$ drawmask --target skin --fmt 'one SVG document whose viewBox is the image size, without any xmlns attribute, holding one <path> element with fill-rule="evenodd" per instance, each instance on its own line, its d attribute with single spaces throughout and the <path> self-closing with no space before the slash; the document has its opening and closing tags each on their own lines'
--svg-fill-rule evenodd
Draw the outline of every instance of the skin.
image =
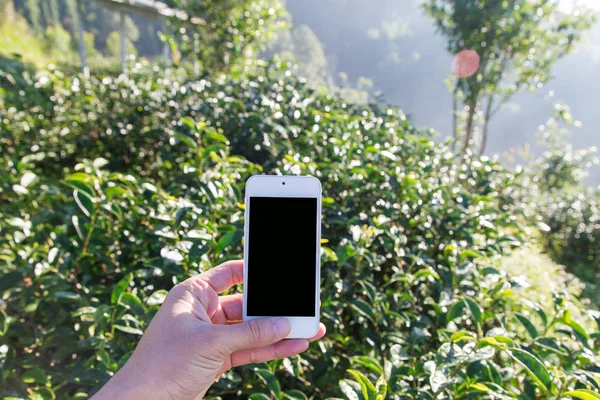
<svg viewBox="0 0 600 400">
<path fill-rule="evenodd" d="M 92 399 L 97 400 L 134 399 L 201 399 L 214 381 L 232 367 L 293 356 L 306 351 L 310 342 L 320 339 L 325 333 L 325 327 L 321 323 L 318 333 L 311 339 L 293 339 L 283 340 L 290 332 L 290 323 L 284 318 L 272 318 L 246 321 L 242 322 L 242 294 L 222 296 L 218 294 L 243 281 L 243 261 L 230 261 L 176 285 L 169 293 L 129 360 Z"/>
</svg>

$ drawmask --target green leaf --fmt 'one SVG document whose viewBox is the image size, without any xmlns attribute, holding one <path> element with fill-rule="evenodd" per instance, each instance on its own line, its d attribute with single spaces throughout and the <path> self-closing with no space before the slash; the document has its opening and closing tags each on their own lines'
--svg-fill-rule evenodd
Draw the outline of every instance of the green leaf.
<svg viewBox="0 0 600 400">
<path fill-rule="evenodd" d="M 381 152 L 380 150 L 380 155 L 381 155 L 393 161 L 397 160 L 396 159 L 396 157 L 394 154 L 387 150 L 382 150 Z"/>
<path fill-rule="evenodd" d="M 538 337 L 535 343 L 536 345 L 542 347 L 544 350 L 552 352 L 562 357 L 568 357 L 569 353 L 568 349 L 564 348 L 564 345 L 557 343 L 557 340 L 555 338 L 543 337 Z"/>
<path fill-rule="evenodd" d="M 212 240 L 212 235 L 205 230 L 189 230 L 185 236 L 186 238 L 195 239 L 208 240 Z"/>
<path fill-rule="evenodd" d="M 163 225 L 157 225 L 153 231 L 155 235 L 171 239 L 175 239 L 177 238 L 177 234 L 171 228 L 171 227 Z"/>
<path fill-rule="evenodd" d="M 448 385 L 449 379 L 445 372 L 446 372 L 443 368 L 439 368 L 437 364 L 431 360 L 424 363 L 423 367 L 429 374 L 429 382 L 433 391 L 438 392 L 442 388 Z"/>
<path fill-rule="evenodd" d="M 363 294 L 365 294 L 368 298 L 368 303 L 372 304 L 375 300 L 377 292 L 376 288 L 372 283 L 367 280 L 358 280 L 357 282 L 363 289 Z"/>
<path fill-rule="evenodd" d="M 600 398 L 600 394 L 593 392 L 589 390 L 588 390 L 581 389 L 573 391 L 565 392 L 564 395 L 567 396 L 584 400 L 599 400 Z"/>
<path fill-rule="evenodd" d="M 373 307 L 366 302 L 362 299 L 353 299 L 351 305 L 351 307 L 361 315 L 366 318 L 374 324 L 376 320 Z"/>
<path fill-rule="evenodd" d="M 37 395 L 41 396 L 41 399 L 46 400 L 52 400 L 56 399 L 56 395 L 52 388 L 46 387 L 40 387 L 36 389 Z"/>
<path fill-rule="evenodd" d="M 118 299 L 118 304 L 125 306 L 131 313 L 140 315 L 145 313 L 145 310 L 142 304 L 142 302 L 138 297 L 131 293 L 127 292 L 123 292 L 120 296 L 119 301 Z"/>
<path fill-rule="evenodd" d="M 125 292 L 127 288 L 131 282 L 133 278 L 133 274 L 129 273 L 118 282 L 113 289 L 111 296 L 111 303 L 116 305 L 121 296 L 123 292 Z"/>
<path fill-rule="evenodd" d="M 414 281 L 417 281 L 419 279 L 427 277 L 433 277 L 434 279 L 439 280 L 440 278 L 439 274 L 436 271 L 429 267 L 430 268 L 425 268 L 420 270 L 414 274 L 413 279 L 414 277 Z"/>
<path fill-rule="evenodd" d="M 399 365 L 401 361 L 408 360 L 410 359 L 410 356 L 409 356 L 407 351 L 399 344 L 395 344 L 390 347 L 390 357 L 395 366 Z"/>
<path fill-rule="evenodd" d="M 73 195 L 75 201 L 78 206 L 85 216 L 89 218 L 94 211 L 94 204 L 92 200 L 89 195 L 85 193 L 78 190 L 74 190 Z"/>
<path fill-rule="evenodd" d="M 284 368 L 290 375 L 294 376 L 296 375 L 295 371 L 294 366 L 291 361 L 290 358 L 284 358 L 283 360 L 283 364 Z"/>
<path fill-rule="evenodd" d="M 159 290 L 155 292 L 150 296 L 148 298 L 146 301 L 147 304 L 151 306 L 160 305 L 163 303 L 168 293 L 166 290 Z"/>
<path fill-rule="evenodd" d="M 460 254 L 460 262 L 464 261 L 464 259 L 469 258 L 477 258 L 481 257 L 481 254 L 473 250 L 472 250 L 466 249 L 468 250 L 463 250 Z"/>
<path fill-rule="evenodd" d="M 493 347 L 487 346 L 489 347 L 483 347 L 479 348 L 470 354 L 468 358 L 470 362 L 479 361 L 483 360 L 490 359 L 495 355 L 495 348 Z"/>
<path fill-rule="evenodd" d="M 86 236 L 84 227 L 79 223 L 79 219 L 77 215 L 73 215 L 71 219 L 74 227 L 79 238 L 83 243 L 84 241 Z"/>
<path fill-rule="evenodd" d="M 151 192 L 156 193 L 158 192 L 158 188 L 154 185 L 148 182 L 145 182 L 141 185 L 143 189 L 144 189 Z"/>
<path fill-rule="evenodd" d="M 76 172 L 66 177 L 65 180 L 67 182 L 83 182 L 85 183 L 94 181 L 95 179 L 94 177 L 85 173 L 80 172 Z"/>
<path fill-rule="evenodd" d="M 45 372 L 42 369 L 38 368 L 28 369 L 23 375 L 22 378 L 23 382 L 28 383 L 33 383 L 40 384 L 42 385 L 46 383 L 47 379 Z"/>
<path fill-rule="evenodd" d="M 212 144 L 214 145 L 207 146 L 201 156 L 200 155 L 201 159 L 205 159 L 209 157 L 213 157 L 212 155 L 217 153 L 220 150 L 225 148 L 225 146 L 221 144 Z"/>
<path fill-rule="evenodd" d="M 384 400 L 386 399 L 387 389 L 388 386 L 385 378 L 382 374 L 377 381 L 375 386 L 376 392 L 376 400 Z"/>
<path fill-rule="evenodd" d="M 253 393 L 247 398 L 250 400 L 271 400 L 271 396 L 270 398 L 268 395 L 261 393 Z"/>
<path fill-rule="evenodd" d="M 539 334 L 537 330 L 531 321 L 525 316 L 517 313 L 518 314 L 514 314 L 519 321 L 525 328 L 533 339 L 538 338 Z"/>
<path fill-rule="evenodd" d="M 464 331 L 460 331 L 453 334 L 452 333 L 451 339 L 453 342 L 468 341 L 474 341 L 478 340 L 474 337 L 472 332 Z"/>
<path fill-rule="evenodd" d="M 358 394 L 362 392 L 361 385 L 357 382 L 346 379 L 339 380 L 340 391 L 350 400 L 360 400 L 361 396 Z"/>
<path fill-rule="evenodd" d="M 117 186 L 113 186 L 115 187 L 110 187 L 104 190 L 104 193 L 106 197 L 110 199 L 114 197 L 123 197 L 123 196 L 128 194 L 129 192 L 125 189 L 121 187 Z"/>
<path fill-rule="evenodd" d="M 36 180 L 37 176 L 35 173 L 31 172 L 25 172 L 22 176 L 20 180 L 20 185 L 25 188 L 29 187 L 30 186 L 32 182 Z"/>
<path fill-rule="evenodd" d="M 323 197 L 322 200 L 322 204 L 325 205 L 330 205 L 335 203 L 335 202 L 334 198 L 330 197 Z"/>
<path fill-rule="evenodd" d="M 254 371 L 267 387 L 270 391 L 273 396 L 277 399 L 280 397 L 281 388 L 279 382 L 276 377 L 269 371 L 265 369 L 257 369 Z"/>
<path fill-rule="evenodd" d="M 205 133 L 204 139 L 208 140 L 209 141 L 213 141 L 220 142 L 226 144 L 228 143 L 228 140 L 226 136 L 220 133 L 214 131 L 210 131 Z"/>
<path fill-rule="evenodd" d="M 465 297 L 465 301 L 475 321 L 480 328 L 483 324 L 483 313 L 481 309 L 477 303 L 472 299 L 469 297 Z"/>
<path fill-rule="evenodd" d="M 338 258 L 336 253 L 331 249 L 327 247 L 322 246 L 321 248 L 322 252 L 329 260 L 334 261 L 338 261 Z"/>
<path fill-rule="evenodd" d="M 510 350 L 509 354 L 520 364 L 521 364 L 530 376 L 545 393 L 551 388 L 551 378 L 546 368 L 540 360 L 530 353 L 522 349 L 515 349 Z"/>
<path fill-rule="evenodd" d="M 548 318 L 545 312 L 541 306 L 539 304 L 535 303 L 531 303 L 531 307 L 534 309 L 541 319 L 544 326 L 544 327 L 548 325 Z"/>
<path fill-rule="evenodd" d="M 8 328 L 7 316 L 3 310 L 0 310 L 0 336 L 4 335 L 6 332 Z"/>
<path fill-rule="evenodd" d="M 494 337 L 486 337 L 482 339 L 477 343 L 477 347 L 480 348 L 488 346 L 491 346 L 496 348 L 500 348 L 502 349 L 506 347 L 504 343 L 500 342 Z"/>
<path fill-rule="evenodd" d="M 488 266 L 488 267 L 483 268 L 481 271 L 482 274 L 487 276 L 488 275 L 502 275 L 502 273 L 497 269 L 493 267 Z"/>
<path fill-rule="evenodd" d="M 451 306 L 447 314 L 446 318 L 448 322 L 452 321 L 455 319 L 464 315 L 466 310 L 466 305 L 464 301 L 460 300 L 459 300 Z"/>
<path fill-rule="evenodd" d="M 72 300 L 78 300 L 81 298 L 79 294 L 71 292 L 62 291 L 58 291 L 58 292 L 53 293 L 52 297 L 57 298 L 62 298 Z"/>
<path fill-rule="evenodd" d="M 378 374 L 382 374 L 383 372 L 382 368 L 378 361 L 375 358 L 367 356 L 355 356 L 351 358 L 352 363 L 355 364 L 362 366 L 375 372 Z"/>
<path fill-rule="evenodd" d="M 502 343 L 507 345 L 511 347 L 514 347 L 514 343 L 513 340 L 508 337 L 498 335 L 491 337 L 499 343 Z"/>
<path fill-rule="evenodd" d="M 551 230 L 551 228 L 546 224 L 542 222 L 537 222 L 536 224 L 541 231 L 546 232 L 550 232 Z"/>
<path fill-rule="evenodd" d="M 234 231 L 229 231 L 219 239 L 215 248 L 215 255 L 217 255 L 221 253 L 225 248 L 232 245 L 239 240 L 242 236 L 240 232 Z"/>
<path fill-rule="evenodd" d="M 284 398 L 286 398 L 292 400 L 308 400 L 308 398 L 305 394 L 298 390 L 290 390 L 283 394 Z"/>
<path fill-rule="evenodd" d="M 5 291 L 16 287 L 19 281 L 23 280 L 23 274 L 18 271 L 12 271 L 5 274 L 0 275 L 0 293 Z"/>
<path fill-rule="evenodd" d="M 339 246 L 337 250 L 336 249 L 336 253 L 338 257 L 338 265 L 342 265 L 350 258 L 357 254 L 356 250 L 349 245 L 348 244 L 340 248 Z"/>
<path fill-rule="evenodd" d="M 105 166 L 109 163 L 109 161 L 101 157 L 100 157 L 93 160 L 92 164 L 95 168 L 100 169 Z"/>
<path fill-rule="evenodd" d="M 573 331 L 578 340 L 587 347 L 590 348 L 589 339 L 589 335 L 583 327 L 578 323 L 570 318 L 570 314 L 568 319 L 566 317 L 558 321 L 569 326 Z"/>
<path fill-rule="evenodd" d="M 196 128 L 196 124 L 194 120 L 192 118 L 188 117 L 184 117 L 183 119 L 182 117 L 182 123 L 187 126 L 190 130 L 194 131 Z"/>
<path fill-rule="evenodd" d="M 137 328 L 136 328 L 129 326 L 117 324 L 113 325 L 115 329 L 117 329 L 126 333 L 138 335 L 143 335 L 143 331 Z"/>
<path fill-rule="evenodd" d="M 12 185 L 12 188 L 15 193 L 22 194 L 28 194 L 29 192 L 26 188 L 20 185 L 16 184 Z"/>
<path fill-rule="evenodd" d="M 189 147 L 193 149 L 197 149 L 197 143 L 190 137 L 184 134 L 181 133 L 177 133 L 173 136 L 181 142 L 185 144 Z"/>
<path fill-rule="evenodd" d="M 73 317 L 80 317 L 80 316 L 93 314 L 96 312 L 96 308 L 91 306 L 85 306 L 87 307 L 82 307 L 73 312 Z"/>
<path fill-rule="evenodd" d="M 469 389 L 473 389 L 479 392 L 487 392 L 485 393 L 492 391 L 487 386 L 481 383 L 474 383 L 476 384 L 471 384 L 469 387 Z"/>
<path fill-rule="evenodd" d="M 110 369 L 111 362 L 110 355 L 104 350 L 100 349 L 96 351 L 97 358 L 98 357 L 106 369 Z"/>
<path fill-rule="evenodd" d="M 352 375 L 356 382 L 360 383 L 362 393 L 364 398 L 369 400 L 376 399 L 377 392 L 375 387 L 365 375 L 360 372 L 356 370 L 351 370 L 351 369 L 347 371 Z"/>
</svg>

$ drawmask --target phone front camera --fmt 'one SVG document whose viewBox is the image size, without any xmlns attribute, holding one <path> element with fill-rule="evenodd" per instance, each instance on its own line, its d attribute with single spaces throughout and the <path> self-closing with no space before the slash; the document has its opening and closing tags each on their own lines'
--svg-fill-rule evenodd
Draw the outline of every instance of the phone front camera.
<svg viewBox="0 0 600 400">
<path fill-rule="evenodd" d="M 282 185 L 285 185 L 287 183 L 283 182 L 282 181 Z"/>
</svg>

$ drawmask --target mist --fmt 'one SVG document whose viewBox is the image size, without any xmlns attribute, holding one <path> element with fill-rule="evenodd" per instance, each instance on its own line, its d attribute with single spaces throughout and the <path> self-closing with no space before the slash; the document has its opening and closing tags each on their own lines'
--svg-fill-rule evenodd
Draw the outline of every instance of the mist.
<svg viewBox="0 0 600 400">
<path fill-rule="evenodd" d="M 340 75 L 351 84 L 365 78 L 372 80 L 371 94 L 377 93 L 387 103 L 401 107 L 416 125 L 436 129 L 442 140 L 451 135 L 451 119 L 452 97 L 444 81 L 450 76 L 450 68 L 453 56 L 446 51 L 446 41 L 436 30 L 432 19 L 422 11 L 419 0 L 376 0 L 287 0 L 286 5 L 294 27 L 306 26 L 312 30 L 322 45 L 331 76 L 340 84 Z M 598 111 L 600 96 L 600 24 L 596 23 L 585 35 L 583 43 L 579 44 L 576 51 L 560 60 L 552 72 L 554 77 L 548 84 L 534 92 L 519 93 L 511 99 L 490 123 L 490 133 L 486 150 L 486 155 L 501 154 L 506 159 L 514 157 L 524 161 L 521 154 L 528 153 L 530 158 L 545 151 L 537 142 L 538 127 L 544 124 L 552 115 L 553 102 L 563 102 L 570 106 L 574 118 L 582 123 L 581 128 L 573 127 L 570 139 L 574 149 L 587 148 L 600 145 L 600 118 Z M 587 183 L 594 185 L 600 184 L 600 167 L 595 166 Z"/>
</svg>

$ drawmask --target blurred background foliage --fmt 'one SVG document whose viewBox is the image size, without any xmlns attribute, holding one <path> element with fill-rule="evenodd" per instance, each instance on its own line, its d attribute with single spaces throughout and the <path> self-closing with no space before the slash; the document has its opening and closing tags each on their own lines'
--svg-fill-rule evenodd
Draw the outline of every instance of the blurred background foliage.
<svg viewBox="0 0 600 400">
<path fill-rule="evenodd" d="M 322 318 L 330 333 L 302 356 L 231 370 L 208 393 L 215 398 L 287 399 L 324 398 L 373 399 L 442 399 L 446 398 L 523 399 L 600 398 L 599 298 L 595 283 L 600 272 L 600 190 L 587 184 L 588 171 L 596 162 L 594 150 L 575 150 L 569 136 L 578 123 L 568 105 L 556 101 L 551 116 L 538 130 L 542 154 L 523 153 L 518 161 L 478 155 L 477 141 L 453 151 L 452 140 L 441 141 L 434 130 L 416 127 L 402 109 L 387 105 L 376 92 L 377 78 L 358 78 L 334 68 L 316 34 L 307 26 L 292 27 L 290 15 L 279 1 L 171 2 L 203 20 L 193 28 L 182 22 L 140 24 L 137 16 L 128 16 L 125 24 L 130 57 L 125 73 L 120 74 L 118 18 L 98 3 L 84 2 L 85 43 L 92 72 L 88 79 L 78 72 L 75 0 L 0 1 L 0 287 L 0 397 L 21 399 L 88 398 L 125 362 L 172 285 L 242 253 L 244 180 L 256 173 L 316 175 L 323 183 Z M 543 7 L 539 19 L 564 12 L 554 1 L 478 2 L 484 11 L 501 11 L 506 18 L 522 18 L 528 7 Z M 496 93 L 478 74 L 450 87 L 458 102 Z M 443 27 L 459 23 L 443 2 L 428 2 L 428 13 L 446 11 L 433 19 Z M 568 32 L 585 32 L 594 17 L 583 12 L 568 21 Z M 402 36 L 402 25 L 388 23 L 372 35 Z M 516 28 L 560 36 L 559 27 L 528 25 Z M 162 59 L 159 34 L 170 47 L 170 63 Z M 461 47 L 459 40 L 445 33 L 450 52 Z M 506 49 L 502 31 L 489 42 Z M 456 128 L 465 136 L 467 116 Z M 580 38 L 574 33 L 568 46 L 575 46 Z"/>
</svg>

